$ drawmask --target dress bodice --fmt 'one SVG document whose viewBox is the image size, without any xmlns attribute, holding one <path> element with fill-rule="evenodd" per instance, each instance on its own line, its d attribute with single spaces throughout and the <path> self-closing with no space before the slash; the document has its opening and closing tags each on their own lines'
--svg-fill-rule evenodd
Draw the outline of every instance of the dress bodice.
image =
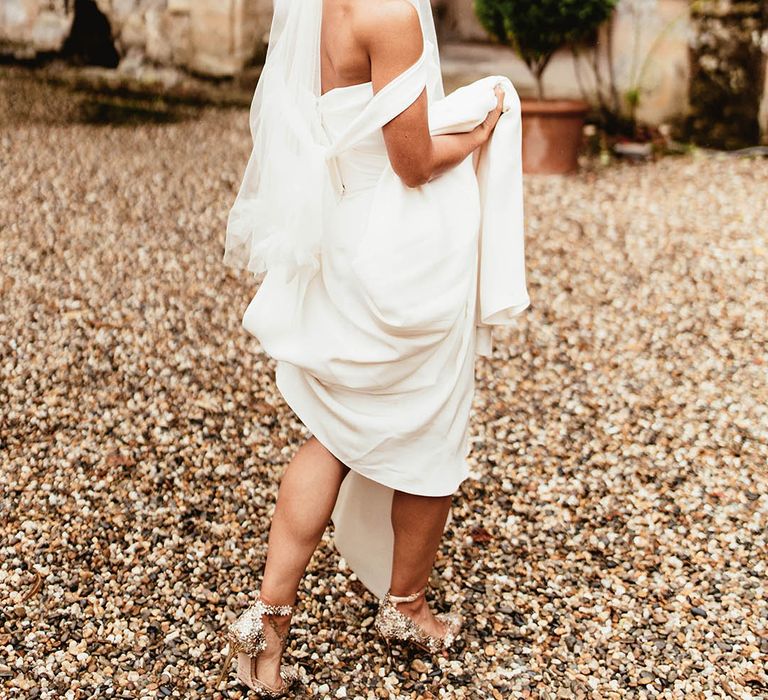
<svg viewBox="0 0 768 700">
<path fill-rule="evenodd" d="M 377 129 L 337 155 L 334 159 L 339 180 L 345 194 L 375 186 L 388 162 L 386 147 L 381 129 Z M 368 82 L 332 89 L 319 97 L 319 105 L 321 120 L 330 142 L 334 142 L 344 133 L 355 118 L 359 116 L 373 97 L 372 82 Z"/>
</svg>

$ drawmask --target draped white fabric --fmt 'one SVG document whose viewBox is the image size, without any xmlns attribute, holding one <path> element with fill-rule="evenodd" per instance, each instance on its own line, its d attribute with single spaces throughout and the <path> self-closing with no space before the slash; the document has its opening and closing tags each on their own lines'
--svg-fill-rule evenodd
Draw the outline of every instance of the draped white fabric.
<svg viewBox="0 0 768 700">
<path fill-rule="evenodd" d="M 431 105 L 429 113 L 430 130 L 433 135 L 470 131 L 483 121 L 495 104 L 494 87 L 499 84 L 505 92 L 504 111 L 491 138 L 476 154 L 475 165 L 479 187 L 482 215 L 479 246 L 478 337 L 478 354 L 489 356 L 492 351 L 492 326 L 507 325 L 530 304 L 526 283 L 524 241 L 524 219 L 521 145 L 522 127 L 519 96 L 506 76 L 490 76 L 457 90 L 447 97 Z"/>
<path fill-rule="evenodd" d="M 420 7 L 425 39 L 420 60 L 374 95 L 370 82 L 319 94 L 319 67 L 314 78 L 283 53 L 304 35 L 311 47 L 319 45 L 307 37 L 320 26 L 320 0 L 306 0 L 307 13 L 296 13 L 296 0 L 282 0 L 277 44 L 268 55 L 269 71 L 256 112 L 254 148 L 228 227 L 227 258 L 263 275 L 262 284 L 243 315 L 243 326 L 277 362 L 276 383 L 284 399 L 312 434 L 350 468 L 333 513 L 336 546 L 363 583 L 378 597 L 388 590 L 392 552 L 391 502 L 394 489 L 427 496 L 451 495 L 468 475 L 469 417 L 473 395 L 475 353 L 491 353 L 491 327 L 509 322 L 529 304 L 525 283 L 519 100 L 508 79 L 494 75 L 443 98 L 432 18 Z M 475 156 L 419 188 L 407 188 L 390 166 L 381 127 L 408 107 L 427 88 L 432 134 L 468 131 L 484 120 L 495 104 L 494 85 L 505 88 L 505 110 L 490 141 Z M 309 110 L 312 115 L 283 114 L 284 135 L 265 101 L 273 94 L 280 109 Z M 282 166 L 259 160 L 286 148 L 291 152 Z M 298 84 L 279 85 L 293 75 Z"/>
</svg>

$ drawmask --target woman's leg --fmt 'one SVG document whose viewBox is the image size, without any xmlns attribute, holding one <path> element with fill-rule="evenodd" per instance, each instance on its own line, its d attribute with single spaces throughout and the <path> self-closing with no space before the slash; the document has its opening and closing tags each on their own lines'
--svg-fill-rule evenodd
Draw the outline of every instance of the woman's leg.
<svg viewBox="0 0 768 700">
<path fill-rule="evenodd" d="M 308 563 L 327 526 L 337 498 L 340 486 L 348 468 L 329 452 L 316 438 L 312 437 L 298 451 L 287 467 L 280 484 L 276 505 L 270 528 L 267 557 L 260 591 L 263 601 L 275 605 L 293 605 L 296 600 L 298 586 Z M 267 618 L 266 632 L 268 647 L 257 657 L 255 675 L 262 681 L 275 686 L 280 685 L 279 674 L 281 651 L 278 637 L 287 633 L 291 618 L 275 616 Z"/>
<path fill-rule="evenodd" d="M 405 596 L 418 591 L 427 583 L 444 529 L 453 496 L 435 497 L 421 496 L 395 491 L 392 508 L 392 523 L 394 531 L 394 554 L 390 592 L 396 596 Z M 445 627 L 434 618 L 423 595 L 416 600 L 411 603 L 400 603 L 396 606 L 429 633 L 436 636 L 442 636 Z"/>
</svg>

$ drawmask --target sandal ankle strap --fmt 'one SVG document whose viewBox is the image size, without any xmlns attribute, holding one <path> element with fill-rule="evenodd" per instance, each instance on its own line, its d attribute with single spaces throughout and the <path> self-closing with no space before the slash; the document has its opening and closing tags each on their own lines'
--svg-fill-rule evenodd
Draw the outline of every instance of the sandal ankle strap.
<svg viewBox="0 0 768 700">
<path fill-rule="evenodd" d="M 294 610 L 294 606 L 288 605 L 272 605 L 263 600 L 260 595 L 257 598 L 256 605 L 258 605 L 262 614 L 277 616 L 289 616 L 293 614 Z"/>
<path fill-rule="evenodd" d="M 395 604 L 399 603 L 412 602 L 419 598 L 426 590 L 426 585 L 418 591 L 412 594 L 405 596 L 395 596 L 388 592 L 387 596 L 390 601 Z"/>
</svg>

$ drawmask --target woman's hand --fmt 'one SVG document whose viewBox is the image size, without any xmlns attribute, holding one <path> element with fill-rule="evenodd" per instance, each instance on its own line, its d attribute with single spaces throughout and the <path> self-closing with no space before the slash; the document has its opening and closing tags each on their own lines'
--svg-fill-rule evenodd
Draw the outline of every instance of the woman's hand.
<svg viewBox="0 0 768 700">
<path fill-rule="evenodd" d="M 497 85 L 493 90 L 497 98 L 497 105 L 490 111 L 485 119 L 478 128 L 481 133 L 483 143 L 489 139 L 493 132 L 503 111 L 503 105 L 505 94 L 501 86 Z"/>
</svg>

